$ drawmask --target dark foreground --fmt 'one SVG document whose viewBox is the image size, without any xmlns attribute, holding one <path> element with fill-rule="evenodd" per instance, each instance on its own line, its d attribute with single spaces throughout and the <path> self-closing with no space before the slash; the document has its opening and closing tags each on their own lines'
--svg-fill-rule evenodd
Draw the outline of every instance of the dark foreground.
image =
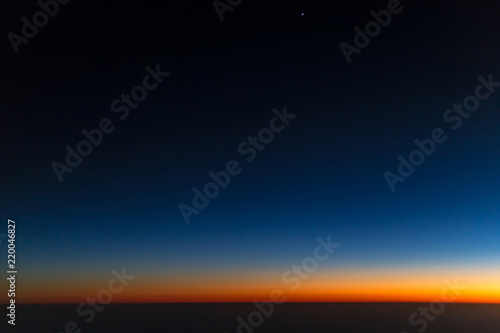
<svg viewBox="0 0 500 333">
<path fill-rule="evenodd" d="M 242 303 L 206 304 L 112 304 L 104 306 L 101 312 L 96 312 L 94 319 L 90 321 L 90 312 L 83 316 L 76 314 L 77 305 L 35 305 L 17 306 L 15 329 L 7 325 L 5 313 L 0 324 L 0 332 L 86 333 L 123 332 L 143 333 L 150 332 L 222 333 L 281 332 L 321 332 L 386 333 L 415 332 L 428 326 L 420 332 L 463 333 L 500 333 L 500 305 L 472 304 L 446 304 L 443 312 L 438 315 L 430 315 L 433 321 L 427 320 L 421 315 L 414 317 L 416 324 L 410 326 L 409 317 L 421 307 L 428 308 L 430 304 L 418 303 L 293 303 L 277 305 L 270 317 L 263 317 L 262 323 L 259 327 L 260 314 L 254 313 L 251 317 L 256 327 L 238 327 L 237 317 L 243 317 L 248 324 L 248 315 L 257 310 L 253 304 Z M 66 331 L 65 326 L 72 321 L 78 326 L 72 327 L 70 323 Z"/>
</svg>

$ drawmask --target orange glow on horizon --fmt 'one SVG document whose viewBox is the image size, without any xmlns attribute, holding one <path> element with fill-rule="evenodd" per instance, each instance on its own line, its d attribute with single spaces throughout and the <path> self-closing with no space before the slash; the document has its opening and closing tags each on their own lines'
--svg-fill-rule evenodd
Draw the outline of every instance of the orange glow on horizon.
<svg viewBox="0 0 500 333">
<path fill-rule="evenodd" d="M 284 283 L 281 279 L 281 272 L 225 272 L 225 274 L 208 273 L 196 275 L 184 275 L 160 277 L 145 279 L 138 277 L 123 288 L 122 292 L 113 294 L 112 303 L 193 303 L 216 302 L 248 302 L 270 300 L 270 293 L 276 289 L 281 290 L 286 298 L 286 302 L 429 302 L 440 299 L 444 291 L 445 297 L 456 297 L 453 302 L 460 303 L 493 303 L 500 304 L 500 285 L 498 281 L 499 271 L 490 269 L 482 271 L 463 270 L 450 272 L 449 270 L 435 271 L 410 271 L 393 269 L 389 271 L 372 271 L 368 274 L 359 270 L 351 270 L 330 272 L 326 271 L 318 272 L 296 285 L 292 283 Z M 44 303 L 85 303 L 88 297 L 95 299 L 100 290 L 106 289 L 109 281 L 108 277 L 89 281 L 76 280 L 55 281 L 47 279 L 27 282 L 16 296 L 16 302 L 23 304 Z M 444 290 L 448 289 L 446 281 L 453 284 L 456 276 L 458 285 L 468 287 L 456 295 Z M 7 303 L 6 295 L 0 295 L 0 303 Z"/>
</svg>

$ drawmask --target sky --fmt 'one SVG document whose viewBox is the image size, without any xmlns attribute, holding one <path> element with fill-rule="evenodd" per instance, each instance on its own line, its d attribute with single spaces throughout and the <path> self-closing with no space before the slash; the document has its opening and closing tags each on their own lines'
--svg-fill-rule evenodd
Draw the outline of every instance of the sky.
<svg viewBox="0 0 500 333">
<path fill-rule="evenodd" d="M 339 45 L 344 42 L 354 45 L 355 29 L 373 20 L 370 11 L 387 9 L 387 1 L 316 3 L 298 1 L 244 1 L 220 19 L 211 1 L 126 3 L 71 2 L 60 6 L 58 13 L 16 54 L 7 37 L 1 45 L 2 72 L 1 173 L 1 217 L 16 221 L 16 251 L 18 263 L 18 303 L 78 303 L 107 286 L 114 269 L 136 277 L 114 298 L 114 302 L 240 302 L 269 299 L 272 290 L 281 289 L 289 301 L 428 301 L 439 297 L 448 280 L 467 286 L 456 301 L 500 303 L 500 255 L 499 136 L 500 88 L 493 92 L 456 130 L 443 117 L 446 111 L 476 92 L 480 76 L 500 82 L 497 3 L 489 0 L 480 6 L 470 0 L 402 3 L 402 11 L 348 62 Z M 400 155 L 407 159 L 417 147 L 413 140 L 427 140 L 438 127 L 447 137 L 393 192 L 383 173 L 389 171 L 397 175 Z M 104 119 L 110 119 L 113 128 L 81 163 L 59 179 L 53 163 L 66 164 L 67 145 L 74 149 L 85 138 L 81 131 L 98 128 Z M 341 245 L 295 289 L 282 278 L 284 273 L 314 254 L 318 236 Z M 193 206 L 194 188 L 202 190 L 212 179 L 209 173 L 224 171 L 232 160 L 240 168 L 204 209 Z M 0 21 L 3 34 L 21 33 L 22 19 L 40 10 L 39 4 L 6 2 Z M 153 71 L 166 73 L 123 120 L 111 104 L 143 83 L 154 84 Z M 241 144 L 273 124 L 285 125 L 251 160 L 241 152 Z M 186 220 L 179 208 L 182 203 L 197 211 Z M 277 119 L 286 111 L 290 119 Z M 7 240 L 0 239 L 5 252 Z M 0 301 L 8 302 L 3 292 Z"/>
</svg>

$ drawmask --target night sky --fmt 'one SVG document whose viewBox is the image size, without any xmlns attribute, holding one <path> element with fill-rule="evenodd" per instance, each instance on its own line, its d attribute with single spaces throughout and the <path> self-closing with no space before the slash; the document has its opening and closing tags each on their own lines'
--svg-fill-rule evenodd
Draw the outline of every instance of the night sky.
<svg viewBox="0 0 500 333">
<path fill-rule="evenodd" d="M 10 31 L 20 35 L 24 16 L 29 18 L 41 8 L 35 1 L 6 1 L 1 3 L 1 84 L 1 217 L 17 221 L 16 240 L 19 274 L 17 301 L 27 303 L 80 302 L 107 284 L 112 269 L 125 270 L 137 278 L 116 298 L 116 302 L 171 302 L 250 301 L 267 297 L 273 288 L 290 289 L 282 281 L 282 273 L 314 252 L 318 236 L 342 245 L 287 299 L 299 301 L 415 301 L 439 295 L 444 280 L 457 280 L 469 287 L 458 302 L 500 302 L 500 171 L 500 83 L 500 61 L 498 5 L 497 1 L 402 1 L 400 12 L 348 62 L 339 45 L 343 42 L 354 45 L 355 29 L 374 19 L 369 12 L 387 9 L 387 1 L 245 1 L 219 17 L 211 1 L 69 1 L 16 53 L 7 36 Z M 407 160 L 417 146 L 414 141 L 429 139 L 437 127 L 447 137 L 405 181 L 390 187 L 383 173 L 398 174 L 399 156 Z M 87 157 L 58 179 L 53 162 L 66 165 L 67 146 L 75 150 L 85 134 L 103 125 L 109 131 Z M 227 169 L 228 162 L 235 174 L 203 210 L 193 206 L 194 189 L 203 190 L 213 174 Z M 483 94 L 489 93 L 476 110 L 460 120 L 446 120 L 443 114 L 475 93 L 479 83 Z M 121 99 L 143 84 L 152 90 L 136 89 L 135 94 L 148 93 L 140 103 Z M 187 223 L 179 208 L 182 203 L 196 211 Z M 260 135 L 270 142 L 253 145 L 248 142 Z M 260 131 L 272 125 L 280 126 L 281 132 Z M 290 118 L 271 120 L 286 111 Z M 490 81 L 490 91 L 478 77 Z"/>
</svg>

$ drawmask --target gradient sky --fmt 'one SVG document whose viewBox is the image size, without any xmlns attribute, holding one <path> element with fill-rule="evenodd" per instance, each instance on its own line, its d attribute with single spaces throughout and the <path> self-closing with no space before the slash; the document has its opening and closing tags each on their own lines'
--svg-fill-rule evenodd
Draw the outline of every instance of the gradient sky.
<svg viewBox="0 0 500 333">
<path fill-rule="evenodd" d="M 497 3 L 489 0 L 480 6 L 470 0 L 460 0 L 453 4 L 412 2 L 348 65 L 338 46 L 341 41 L 352 43 L 354 27 L 368 23 L 370 10 L 384 9 L 385 1 L 330 4 L 312 4 L 305 1 L 251 2 L 240 4 L 221 24 L 210 2 L 169 5 L 154 1 L 138 8 L 111 1 L 99 6 L 73 1 L 15 56 L 7 40 L 3 44 L 1 151 L 1 217 L 17 221 L 18 301 L 28 303 L 81 302 L 107 285 L 113 268 L 137 276 L 114 300 L 118 302 L 194 302 L 267 300 L 273 288 L 283 289 L 289 301 L 430 301 L 440 296 L 445 280 L 457 280 L 468 286 L 457 302 L 500 302 L 500 155 L 500 91 L 493 95 L 455 132 L 441 120 L 444 111 L 474 92 L 479 74 L 500 79 L 498 36 Z M 81 130 L 94 128 L 105 116 L 113 120 L 117 128 L 60 184 L 50 166 L 53 160 L 64 161 L 66 144 L 74 147 L 82 139 Z M 415 148 L 413 140 L 427 138 L 435 127 L 444 127 L 449 138 L 392 194 L 382 174 L 387 170 L 395 172 L 400 154 L 406 156 Z M 177 206 L 191 201 L 193 187 L 202 188 L 210 179 L 207 173 L 219 171 L 232 159 L 241 161 L 243 171 L 186 226 Z M 112 101 L 142 82 L 146 67 L 158 65 L 171 75 L 123 122 L 109 109 Z M 236 150 L 240 143 L 270 123 L 273 108 L 284 108 L 298 116 L 249 164 Z M 294 292 L 281 278 L 283 272 L 312 254 L 318 237 L 328 237 L 342 245 Z M 36 10 L 36 5 L 17 4 L 1 18 L 3 34 L 19 28 L 19 18 Z"/>
</svg>

